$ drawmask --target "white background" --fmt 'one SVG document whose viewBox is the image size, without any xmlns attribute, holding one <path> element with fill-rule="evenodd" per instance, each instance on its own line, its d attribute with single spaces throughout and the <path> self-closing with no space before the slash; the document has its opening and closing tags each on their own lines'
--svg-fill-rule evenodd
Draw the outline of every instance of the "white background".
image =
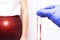
<svg viewBox="0 0 60 40">
<path fill-rule="evenodd" d="M 37 8 L 37 0 L 28 0 L 28 11 L 29 21 L 28 34 L 28 40 L 37 40 L 37 22 L 36 18 L 37 18 L 36 14 Z"/>
</svg>

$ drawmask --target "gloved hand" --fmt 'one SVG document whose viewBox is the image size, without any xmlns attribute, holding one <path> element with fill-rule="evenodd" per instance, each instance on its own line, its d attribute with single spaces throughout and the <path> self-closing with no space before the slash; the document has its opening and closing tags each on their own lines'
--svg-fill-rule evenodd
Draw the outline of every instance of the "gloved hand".
<svg viewBox="0 0 60 40">
<path fill-rule="evenodd" d="M 41 17 L 48 17 L 48 19 L 49 19 L 58 26 L 60 27 L 60 5 L 51 5 L 53 6 L 46 7 L 41 9 L 37 11 L 37 15 Z"/>
</svg>

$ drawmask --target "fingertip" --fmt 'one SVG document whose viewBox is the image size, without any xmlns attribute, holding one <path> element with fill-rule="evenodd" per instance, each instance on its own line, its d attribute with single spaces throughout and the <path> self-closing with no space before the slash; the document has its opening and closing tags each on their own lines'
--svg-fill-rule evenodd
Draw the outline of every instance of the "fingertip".
<svg viewBox="0 0 60 40">
<path fill-rule="evenodd" d="M 53 5 L 49 6 L 44 8 L 45 9 L 54 9 L 56 7 Z"/>
<path fill-rule="evenodd" d="M 39 16 L 40 14 L 39 9 L 36 14 L 37 15 Z"/>
</svg>

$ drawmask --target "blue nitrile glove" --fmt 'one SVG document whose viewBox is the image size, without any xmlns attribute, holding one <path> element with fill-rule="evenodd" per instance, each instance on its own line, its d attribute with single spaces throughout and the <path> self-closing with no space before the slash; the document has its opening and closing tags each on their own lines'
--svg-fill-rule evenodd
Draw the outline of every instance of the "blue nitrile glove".
<svg viewBox="0 0 60 40">
<path fill-rule="evenodd" d="M 41 17 L 48 17 L 48 19 L 49 19 L 58 26 L 60 27 L 60 5 L 54 5 L 52 6 L 48 6 L 50 7 L 43 8 L 37 11 L 37 15 Z"/>
</svg>

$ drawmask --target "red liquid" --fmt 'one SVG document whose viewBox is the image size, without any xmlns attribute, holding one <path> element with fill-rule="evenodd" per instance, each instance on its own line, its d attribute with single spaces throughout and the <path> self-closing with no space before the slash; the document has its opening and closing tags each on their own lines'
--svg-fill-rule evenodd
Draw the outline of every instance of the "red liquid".
<svg viewBox="0 0 60 40">
<path fill-rule="evenodd" d="M 0 16 L 0 40 L 20 40 L 21 34 L 22 36 L 22 22 L 20 18 L 20 16 Z"/>
</svg>

